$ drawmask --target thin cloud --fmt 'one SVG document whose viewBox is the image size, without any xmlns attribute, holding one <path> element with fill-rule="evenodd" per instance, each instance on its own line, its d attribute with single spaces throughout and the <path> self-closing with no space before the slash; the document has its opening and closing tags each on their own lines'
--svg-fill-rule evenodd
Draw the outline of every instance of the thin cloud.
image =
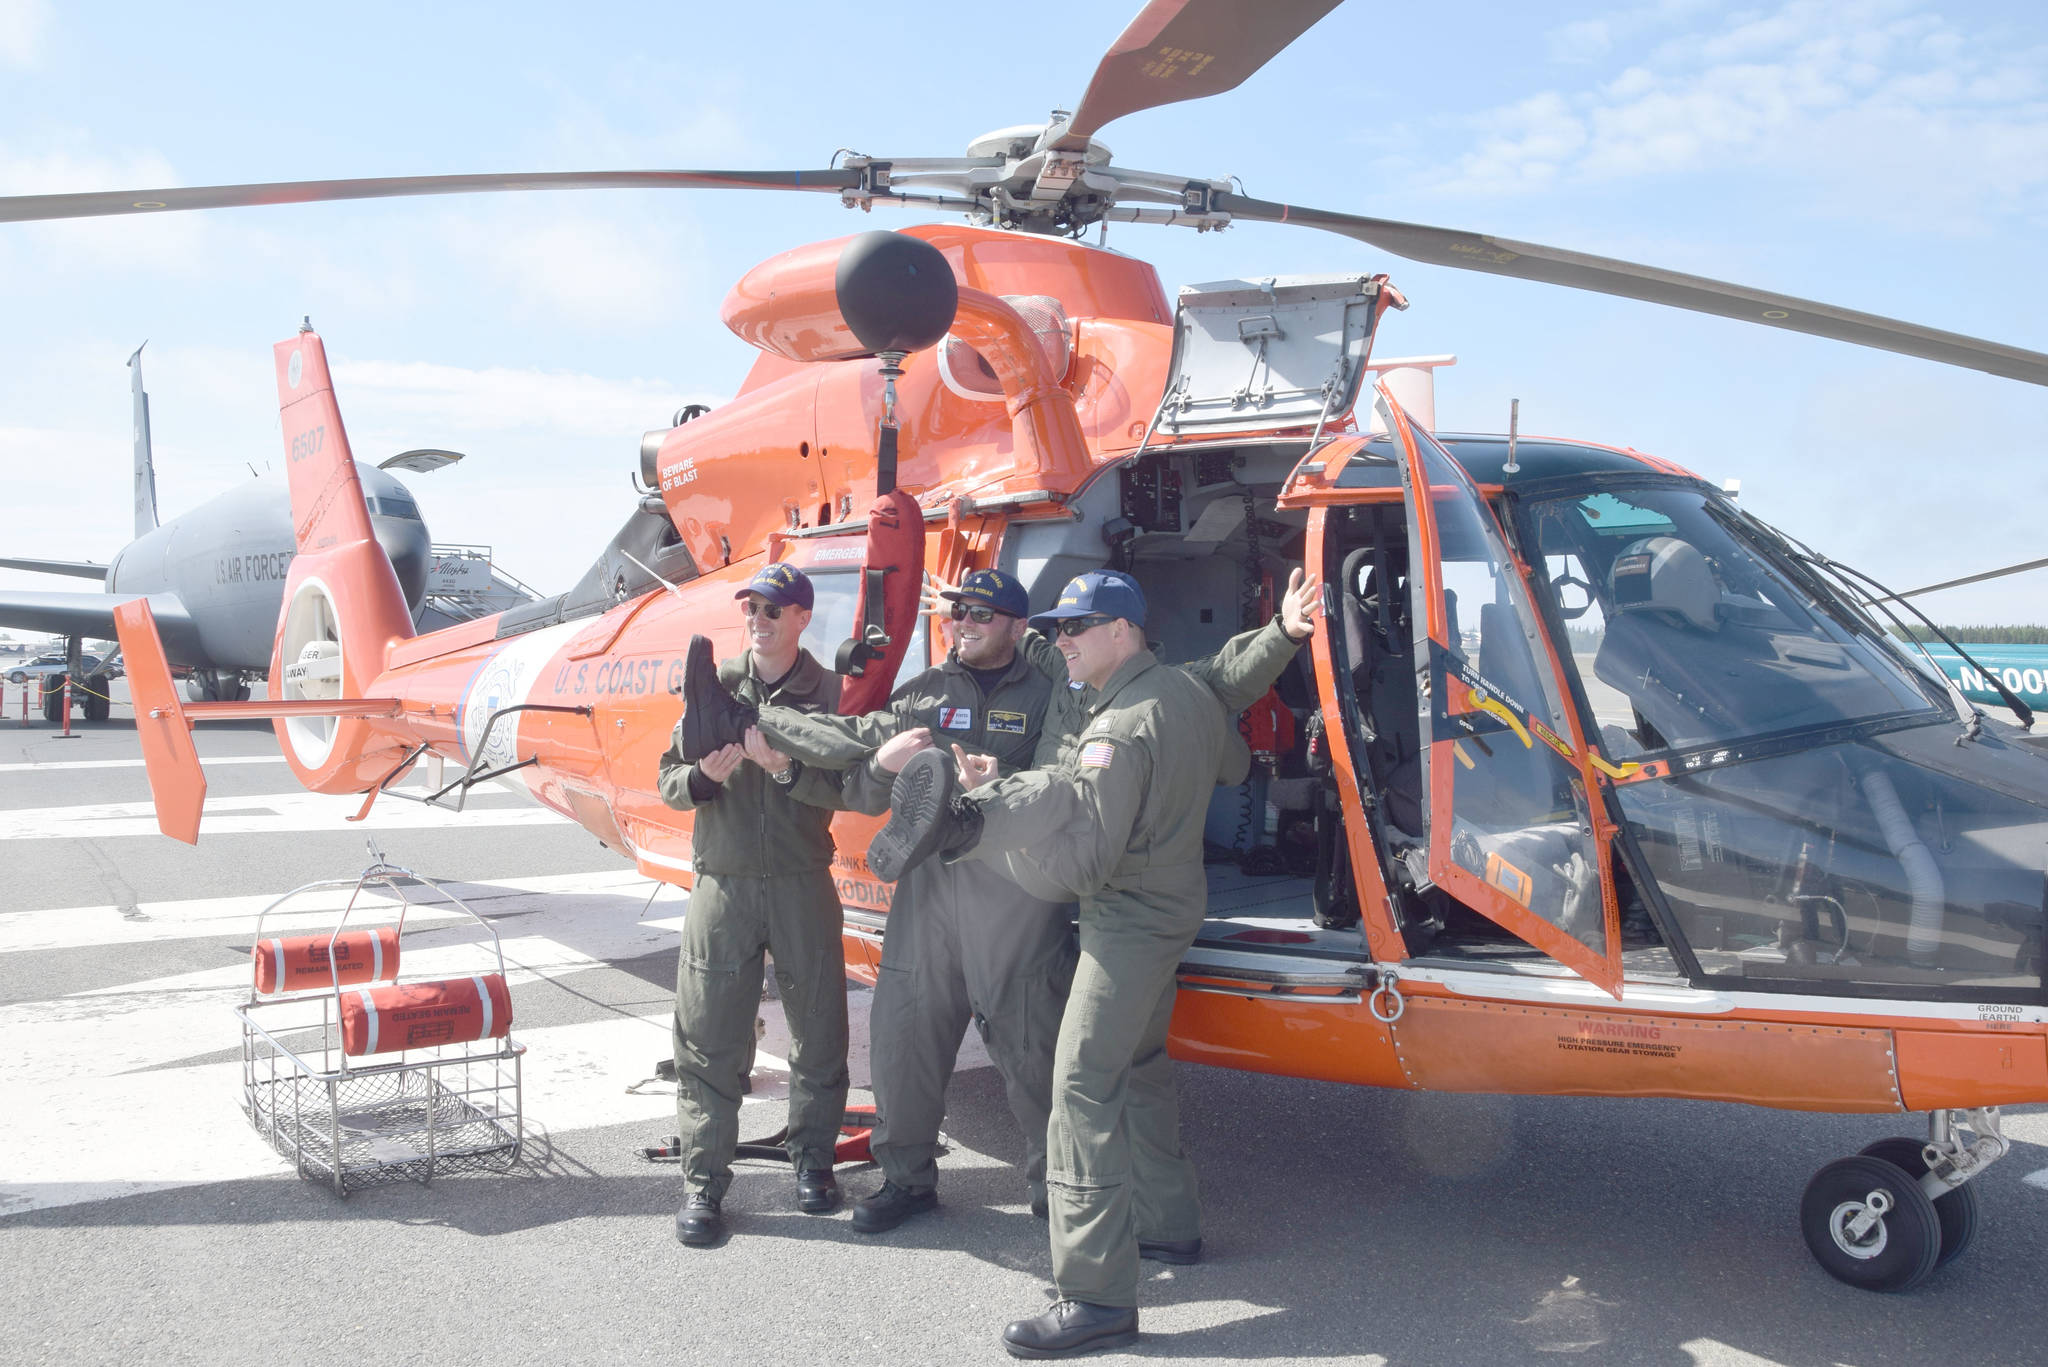
<svg viewBox="0 0 2048 1367">
<path fill-rule="evenodd" d="M 53 11 L 47 0 L 0 0 L 0 67 L 27 69 L 36 65 L 40 56 L 43 39 L 50 25 Z"/>
<path fill-rule="evenodd" d="M 1552 61 L 1567 64 L 1603 61 L 1614 48 L 1682 22 L 1709 6 L 1713 0 L 1657 0 L 1653 3 L 1616 10 L 1588 19 L 1573 21 L 1551 31 L 1546 37 L 1549 55 Z"/>
<path fill-rule="evenodd" d="M 705 396 L 684 394 L 666 382 L 646 379 L 613 379 L 578 373 L 515 368 L 472 369 L 424 362 L 334 361 L 335 388 L 347 414 L 359 414 L 383 426 L 398 424 L 424 429 L 495 432 L 513 430 L 617 442 L 663 422 L 683 402 L 709 402 Z"/>
<path fill-rule="evenodd" d="M 587 326 L 643 324 L 682 296 L 688 279 L 677 263 L 697 258 L 687 235 L 664 224 L 636 223 L 626 217 L 526 205 L 507 212 L 504 205 L 492 205 L 492 211 L 442 219 L 440 236 L 454 258 L 484 275 L 483 286 L 495 295 L 520 300 L 530 312 Z"/>
<path fill-rule="evenodd" d="M 1989 215 L 2048 213 L 2048 51 L 2016 47 L 1993 29 L 1976 29 L 1898 0 L 1869 0 L 1848 6 L 1799 0 L 1772 12 L 1722 19 L 1683 37 L 1667 34 L 1623 74 L 1593 87 L 1548 89 L 1470 119 L 1474 142 L 1429 189 L 1459 196 L 1507 197 L 1564 185 L 1593 185 L 1726 171 L 1784 173 L 1840 215 L 1885 218 L 1964 234 L 1979 230 Z M 1596 57 L 1679 16 L 1683 7 L 1657 7 L 1571 24 L 1552 33 L 1552 48 Z M 1870 186 L 1914 186 L 1912 194 L 1872 192 Z"/>
</svg>

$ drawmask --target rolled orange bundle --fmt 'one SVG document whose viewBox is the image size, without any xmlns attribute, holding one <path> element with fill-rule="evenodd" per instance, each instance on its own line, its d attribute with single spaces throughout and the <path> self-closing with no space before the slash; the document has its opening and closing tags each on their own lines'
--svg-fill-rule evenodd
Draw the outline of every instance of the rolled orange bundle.
<svg viewBox="0 0 2048 1367">
<path fill-rule="evenodd" d="M 508 988 L 501 973 L 375 988 L 360 988 L 341 994 L 342 1051 L 350 1057 L 503 1037 L 509 1032 L 513 1017 Z"/>
<path fill-rule="evenodd" d="M 256 991 L 263 994 L 322 989 L 370 982 L 395 980 L 399 965 L 399 935 L 395 926 L 348 930 L 337 936 L 322 934 L 261 939 L 252 949 Z"/>
</svg>

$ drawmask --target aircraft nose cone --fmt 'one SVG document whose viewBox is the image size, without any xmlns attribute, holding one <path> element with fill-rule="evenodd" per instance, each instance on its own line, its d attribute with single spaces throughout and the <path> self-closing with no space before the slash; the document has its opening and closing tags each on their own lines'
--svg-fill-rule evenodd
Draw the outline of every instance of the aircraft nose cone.
<svg viewBox="0 0 2048 1367">
<path fill-rule="evenodd" d="M 376 539 L 389 558 L 409 609 L 417 610 L 425 588 L 431 556 L 430 534 L 422 521 L 373 514 L 372 521 Z"/>
</svg>

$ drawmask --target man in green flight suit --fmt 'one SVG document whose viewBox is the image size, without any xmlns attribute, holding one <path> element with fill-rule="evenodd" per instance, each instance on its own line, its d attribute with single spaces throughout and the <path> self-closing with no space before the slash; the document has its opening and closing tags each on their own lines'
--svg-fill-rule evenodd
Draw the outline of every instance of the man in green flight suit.
<svg viewBox="0 0 2048 1367">
<path fill-rule="evenodd" d="M 1063 889 L 1023 889 L 985 865 L 933 863 L 899 882 L 890 910 L 871 1018 L 871 1064 L 881 1122 L 873 1144 L 885 1186 L 856 1206 L 853 1225 L 864 1234 L 884 1231 L 935 1205 L 935 1152 L 946 1084 L 964 1028 L 963 1003 L 982 1031 L 1026 1140 L 1026 1169 L 1034 1213 L 1045 1214 L 1044 1161 L 1056 1033 L 1075 954 Z M 935 584 L 935 601 L 946 603 L 955 624 L 955 656 L 899 688 L 889 710 L 858 717 L 811 715 L 772 705 L 758 709 L 736 702 L 701 668 L 685 681 L 685 728 L 697 727 L 687 746 L 707 752 L 756 726 L 772 745 L 813 767 L 847 769 L 846 805 L 858 810 L 883 811 L 896 770 L 935 739 L 992 763 L 997 774 L 1058 765 L 1089 718 L 1079 690 L 1070 686 L 1067 661 L 1045 636 L 1023 630 L 1028 599 L 1015 577 L 994 569 L 972 571 L 958 587 Z M 1234 716 L 1263 694 L 1294 654 L 1295 644 L 1277 623 L 1235 637 L 1213 656 L 1185 668 L 1208 682 Z M 977 692 L 969 675 L 976 668 L 1001 670 Z M 1228 781 L 1241 781 L 1248 756 L 1232 731 L 1239 766 Z M 1148 1256 L 1170 1256 L 1165 1245 L 1147 1244 Z"/>
<path fill-rule="evenodd" d="M 1198 670 L 1159 665 L 1143 638 L 1144 601 L 1134 581 L 1114 572 L 1090 572 L 1071 581 L 1053 610 L 1033 620 L 1058 629 L 1060 650 L 1083 693 L 1087 721 L 1055 768 L 998 779 L 991 766 L 965 756 L 955 765 L 935 751 L 912 756 L 894 784 L 891 819 L 869 848 L 869 864 L 879 877 L 900 876 L 934 855 L 986 863 L 1040 896 L 1071 895 L 1080 899 L 1080 957 L 1057 1044 L 1047 1168 L 1054 1278 L 1060 1300 L 1044 1314 L 1008 1325 L 1004 1345 L 1016 1357 L 1053 1357 L 1128 1344 L 1137 1334 L 1136 1294 L 1140 1256 L 1192 1263 L 1201 1252 L 1195 1171 L 1180 1147 L 1173 1066 L 1165 1048 L 1178 963 L 1198 932 L 1207 906 L 1201 835 L 1210 790 L 1233 769 L 1233 718 L 1253 697 L 1228 697 Z M 1296 644 L 1313 632 L 1317 584 L 1295 572 L 1275 628 Z"/>
<path fill-rule="evenodd" d="M 693 812 L 693 885 L 679 951 L 674 1028 L 678 1118 L 686 1196 L 676 1218 L 677 1237 L 686 1245 L 714 1245 L 725 1233 L 722 1206 L 737 1142 L 741 1080 L 752 1059 L 765 949 L 771 955 L 791 1038 L 788 1152 L 796 1171 L 797 1204 L 806 1213 L 830 1213 L 842 1200 L 832 1169 L 848 1085 L 848 1029 L 840 903 L 828 869 L 835 850 L 828 823 L 840 801 L 840 775 L 808 770 L 753 733 L 686 761 L 680 722 L 672 746 L 660 759 L 656 787 L 667 806 Z M 746 619 L 748 649 L 716 670 L 729 689 L 758 704 L 773 701 L 804 712 L 833 711 L 841 681 L 800 646 L 800 637 L 812 614 L 814 587 L 802 572 L 780 563 L 766 566 L 736 595 Z"/>
<path fill-rule="evenodd" d="M 870 1142 L 885 1184 L 854 1207 L 853 1226 L 859 1233 L 881 1233 L 936 1206 L 938 1142 L 946 1089 L 966 1027 L 972 1019 L 997 1066 L 1025 1140 L 1025 1171 L 1033 1209 L 1044 1211 L 1044 1139 L 1049 1116 L 1053 1046 L 1076 951 L 1065 898 L 1041 900 L 980 866 L 930 864 L 898 885 L 887 916 L 883 953 L 870 1016 L 870 1056 L 879 1120 Z M 811 715 L 773 704 L 735 720 L 754 726 L 778 748 L 814 766 L 845 769 L 845 805 L 873 813 L 886 812 L 895 769 L 935 736 L 991 761 L 1004 774 L 1029 766 L 1043 731 L 1053 681 L 1018 650 L 1029 602 L 1021 583 L 1002 571 L 980 569 L 945 591 L 955 644 L 947 659 L 900 686 L 886 710 L 858 717 Z"/>
</svg>

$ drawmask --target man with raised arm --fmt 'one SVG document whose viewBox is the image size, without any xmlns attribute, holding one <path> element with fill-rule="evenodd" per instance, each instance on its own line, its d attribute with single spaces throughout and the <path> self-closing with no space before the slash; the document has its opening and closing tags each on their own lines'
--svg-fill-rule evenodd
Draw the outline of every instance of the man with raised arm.
<svg viewBox="0 0 2048 1367">
<path fill-rule="evenodd" d="M 1021 888 L 984 866 L 931 863 L 899 884 L 889 914 L 871 1024 L 871 1063 L 882 1122 L 874 1140 L 885 1186 L 855 1207 L 855 1228 L 880 1233 L 936 1205 L 934 1153 L 944 1092 L 964 1027 L 958 1014 L 963 995 L 996 1063 L 1026 1140 L 1026 1168 L 1034 1213 L 1045 1214 L 1044 1147 L 1051 1092 L 1053 1043 L 1075 951 L 1065 909 L 1072 893 Z M 1025 631 L 1022 585 L 1001 570 L 971 572 L 958 588 L 937 583 L 932 602 L 944 604 L 954 622 L 956 649 L 948 661 L 900 687 L 889 710 L 855 718 L 802 713 L 773 705 L 755 708 L 733 697 L 703 663 L 686 677 L 685 744 L 708 751 L 755 726 L 776 747 L 812 767 L 847 768 L 846 806 L 883 811 L 894 772 L 935 737 L 977 757 L 995 756 L 993 772 L 1005 776 L 1027 765 L 1057 766 L 1089 719 L 1081 690 L 1069 682 L 1066 657 L 1044 636 Z M 1292 657 L 1297 642 L 1279 621 L 1232 639 L 1214 657 L 1185 667 L 1206 681 L 1234 716 L 1264 693 Z M 1232 731 L 1236 768 L 1227 781 L 1241 781 L 1248 756 Z M 1001 671 L 988 681 L 972 679 L 976 669 Z"/>
<path fill-rule="evenodd" d="M 920 752 L 906 763 L 894 786 L 891 819 L 870 845 L 869 864 L 879 878 L 901 877 L 938 858 L 993 867 L 1035 894 L 1078 898 L 1080 956 L 1056 1047 L 1047 1172 L 1056 1303 L 1045 1313 L 1007 1325 L 1002 1340 L 1015 1357 L 1054 1357 L 1125 1345 L 1137 1335 L 1136 1295 L 1140 1257 L 1193 1263 L 1202 1249 L 1195 1171 L 1180 1147 L 1175 1079 L 1166 1046 L 1177 964 L 1198 933 L 1207 907 L 1201 836 L 1210 791 L 1236 767 L 1234 717 L 1253 697 L 1219 690 L 1204 669 L 1161 666 L 1146 645 L 1144 597 L 1126 576 L 1098 571 L 1072 580 L 1055 608 L 1033 622 L 1058 631 L 1058 647 L 1081 693 L 1086 723 L 1054 767 L 999 779 L 992 765 L 965 753 Z M 1295 572 L 1274 630 L 1296 644 L 1313 632 L 1317 585 Z"/>
</svg>

